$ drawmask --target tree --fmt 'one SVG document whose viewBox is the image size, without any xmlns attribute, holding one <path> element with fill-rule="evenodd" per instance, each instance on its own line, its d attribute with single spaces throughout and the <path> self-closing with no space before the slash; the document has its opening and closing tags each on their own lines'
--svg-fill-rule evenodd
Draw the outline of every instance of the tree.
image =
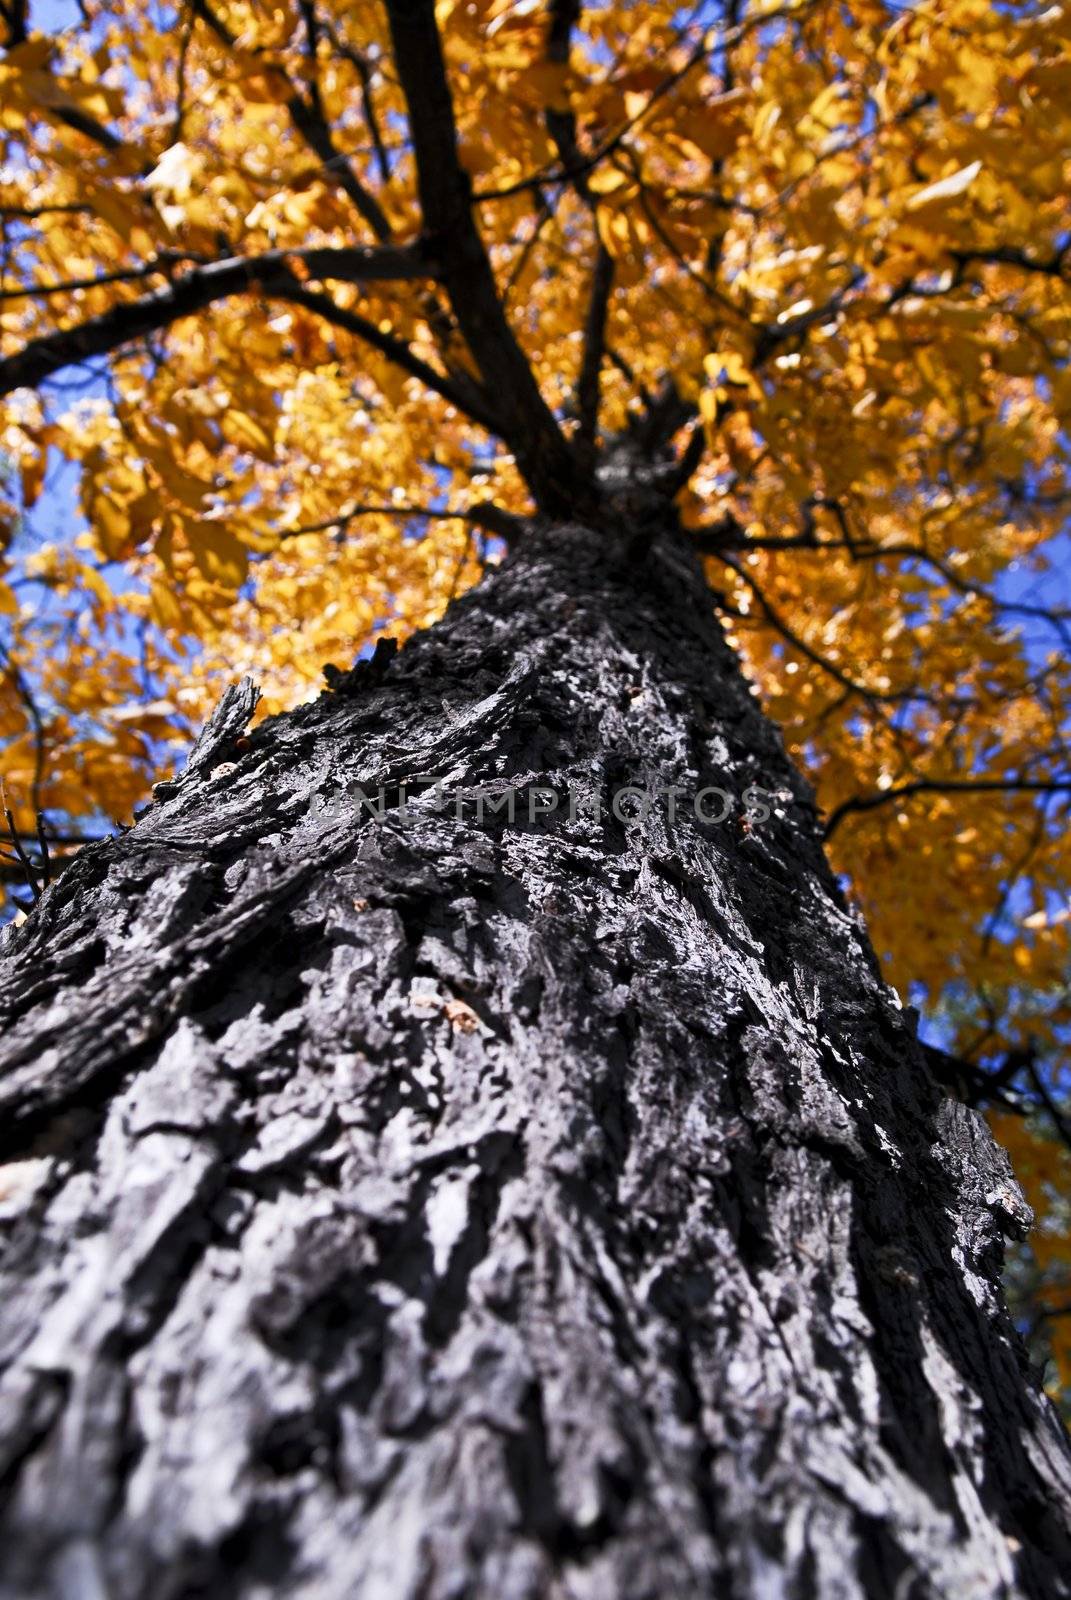
<svg viewBox="0 0 1071 1600">
<path fill-rule="evenodd" d="M 19 155 L 3 169 L 6 447 L 31 510 L 52 449 L 78 464 L 88 538 L 12 553 L 6 713 L 11 842 L 37 903 L 4 944 L 3 1516 L 9 1593 L 318 1595 L 1067 1594 L 1071 1453 L 1000 1298 L 1002 1242 L 1029 1214 L 986 1123 L 934 1080 L 961 1072 L 999 1094 L 968 1057 L 1022 1019 L 1051 1047 L 1065 1024 L 1066 923 L 1052 896 L 1063 882 L 1065 614 L 1006 578 L 1052 543 L 1065 498 L 1068 29 L 1056 7 L 807 5 L 719 13 L 533 6 L 185 7 L 166 29 L 138 3 L 97 10 L 62 39 L 42 38 L 12 0 L 1 119 Z M 123 808 L 219 671 L 270 671 L 267 720 L 249 678 L 228 688 L 181 770 L 128 831 L 74 848 L 53 837 Z M 821 848 L 824 830 L 871 907 L 892 977 L 921 979 L 958 1011 L 960 1061 L 920 1044 Z M 97 394 L 57 414 L 53 375 L 97 359 Z M 296 710 L 310 667 L 377 645 Z M 766 711 L 783 723 L 820 784 L 825 822 Z M 70 857 L 42 894 L 44 852 Z"/>
</svg>

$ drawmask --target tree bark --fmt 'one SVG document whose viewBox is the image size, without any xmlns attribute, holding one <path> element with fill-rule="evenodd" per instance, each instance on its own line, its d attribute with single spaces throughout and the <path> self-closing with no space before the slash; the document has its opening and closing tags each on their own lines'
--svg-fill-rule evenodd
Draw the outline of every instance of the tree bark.
<svg viewBox="0 0 1071 1600">
<path fill-rule="evenodd" d="M 190 766 L 128 834 L 85 849 L 4 945 L 1 984 L 4 1238 L 0 1309 L 3 1596 L 95 1600 L 294 1596 L 317 1600 L 681 1600 L 691 1597 L 1050 1597 L 1071 1594 L 1071 1454 L 1000 1300 L 1001 1234 L 1024 1225 L 1024 1201 L 981 1119 L 933 1087 L 912 1034 L 822 856 L 812 801 L 720 633 L 700 570 L 667 516 L 656 527 L 625 515 L 616 530 L 534 525 L 505 565 L 396 657 L 335 678 L 335 691 L 238 739 L 252 696 L 232 692 Z M 518 797 L 516 817 L 414 797 L 418 773 Z M 636 821 L 614 815 L 608 800 L 622 785 L 683 791 Z M 734 796 L 725 821 L 700 821 L 692 797 L 713 785 Z M 558 792 L 558 810 L 527 818 L 534 787 Z M 768 819 L 743 814 L 750 785 L 772 796 Z M 386 797 L 381 819 L 362 806 L 354 785 Z M 586 783 L 604 803 L 567 808 Z"/>
</svg>

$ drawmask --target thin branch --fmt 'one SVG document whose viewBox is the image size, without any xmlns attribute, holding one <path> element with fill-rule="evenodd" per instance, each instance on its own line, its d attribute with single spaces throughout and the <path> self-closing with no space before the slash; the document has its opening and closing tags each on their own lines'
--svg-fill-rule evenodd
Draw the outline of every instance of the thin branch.
<svg viewBox="0 0 1071 1600">
<path fill-rule="evenodd" d="M 988 956 L 991 945 L 1008 903 L 1020 880 L 1029 867 L 1043 842 L 1048 824 L 1047 800 L 1039 807 L 1027 845 L 1007 872 L 998 900 L 986 919 L 980 944 L 980 951 L 983 957 Z"/>
<path fill-rule="evenodd" d="M 848 283 L 833 293 L 824 303 L 782 323 L 769 324 L 759 329 L 752 364 L 756 370 L 762 366 L 773 351 L 785 342 L 803 335 L 812 327 L 822 323 L 838 313 L 843 307 L 846 296 L 863 282 L 866 274 L 860 269 L 853 269 Z"/>
<path fill-rule="evenodd" d="M 51 106 L 42 104 L 41 109 L 45 114 L 54 118 L 93 142 L 110 153 L 114 153 L 124 148 L 124 140 L 87 113 L 74 106 Z"/>
<path fill-rule="evenodd" d="M 75 104 L 51 103 L 44 96 L 37 98 L 37 108 L 44 117 L 54 119 L 78 133 L 112 155 L 126 147 L 123 138 Z M 62 81 L 58 85 L 62 90 Z"/>
<path fill-rule="evenodd" d="M 1043 779 L 931 779 L 921 778 L 868 795 L 852 797 L 834 808 L 826 824 L 824 836 L 827 841 L 844 818 L 850 814 L 868 812 L 918 794 L 987 793 L 1041 793 L 1046 794 L 1071 793 L 1071 780 Z"/>
<path fill-rule="evenodd" d="M 71 202 L 45 204 L 34 206 L 16 206 L 0 203 L 0 218 L 31 221 L 48 215 L 59 214 L 75 214 L 90 215 L 93 211 L 92 206 L 83 203 Z"/>
<path fill-rule="evenodd" d="M 1049 257 L 1044 259 L 1036 257 L 1020 247 L 1008 246 L 998 246 L 985 249 L 950 249 L 947 253 L 960 268 L 975 264 L 980 265 L 998 264 L 1012 266 L 1028 273 L 1051 276 L 1067 282 L 1068 268 L 1071 263 L 1071 239 Z"/>
<path fill-rule="evenodd" d="M 41 859 L 42 889 L 47 888 L 51 882 L 52 872 L 52 864 L 46 830 L 46 819 L 42 811 L 36 811 L 37 841 Z"/>
<path fill-rule="evenodd" d="M 1039 1325 L 1045 1321 L 1071 1316 L 1071 1301 L 1062 1304 L 1052 1305 L 1042 1305 L 1038 1307 L 1034 1319 L 1035 1324 Z"/>
<path fill-rule="evenodd" d="M 667 491 L 672 499 L 685 488 L 698 468 L 706 449 L 706 436 L 703 424 L 699 422 L 694 425 L 667 485 Z"/>
<path fill-rule="evenodd" d="M 1038 1069 L 1033 1049 L 1028 1052 L 1024 1065 L 1035 1091 L 1045 1110 L 1051 1119 L 1059 1136 L 1066 1146 L 1071 1150 L 1071 1125 L 1045 1084 Z"/>
<path fill-rule="evenodd" d="M 530 189 L 576 180 L 593 170 L 599 163 L 618 149 L 632 130 L 645 120 L 655 105 L 674 89 L 716 48 L 724 49 L 735 45 L 757 28 L 770 26 L 790 16 L 799 17 L 803 8 L 791 4 L 775 10 L 758 14 L 722 33 L 720 23 L 708 29 L 683 64 L 665 77 L 651 92 L 643 106 L 631 116 L 591 154 L 569 167 L 549 165 L 528 177 L 497 189 L 476 193 L 473 198 L 478 205 L 514 197 Z"/>
<path fill-rule="evenodd" d="M 186 103 L 188 55 L 194 27 L 195 15 L 192 8 L 184 8 L 176 74 L 175 112 L 170 139 L 170 146 L 182 142 Z"/>
<path fill-rule="evenodd" d="M 996 1104 L 1018 1115 L 1026 1115 L 1031 1108 L 1020 1092 L 1013 1087 L 1012 1080 L 1024 1067 L 1027 1059 L 1023 1052 L 1010 1052 L 1000 1068 L 989 1069 L 962 1056 L 949 1053 L 921 1039 L 919 1044 L 927 1064 L 938 1081 L 971 1106 Z"/>
<path fill-rule="evenodd" d="M 362 111 L 370 136 L 381 182 L 386 185 L 391 179 L 390 162 L 372 97 L 372 68 L 366 57 L 342 40 L 329 18 L 322 23 L 322 30 L 338 54 L 356 70 L 361 84 Z"/>
<path fill-rule="evenodd" d="M 465 542 L 455 566 L 447 596 L 447 602 L 451 603 L 456 596 L 464 567 L 472 552 L 473 538 L 472 531 L 469 527 L 466 531 Z"/>
<path fill-rule="evenodd" d="M 275 292 L 280 298 L 309 310 L 334 326 L 350 333 L 377 350 L 402 369 L 493 434 L 501 435 L 500 422 L 482 388 L 470 382 L 463 384 L 457 378 L 444 375 L 417 356 L 404 341 L 382 330 L 379 325 L 348 308 L 340 307 L 326 295 L 305 289 L 295 283 L 290 287 L 280 286 Z"/>
<path fill-rule="evenodd" d="M 9 289 L 0 289 L 0 303 L 24 299 L 45 299 L 66 294 L 78 293 L 122 283 L 143 282 L 153 276 L 170 276 L 169 268 L 180 263 L 198 259 L 192 255 L 170 251 L 160 253 L 154 260 L 140 267 L 121 269 L 89 277 L 44 284 L 28 284 Z"/>
<path fill-rule="evenodd" d="M 554 213 L 540 191 L 538 195 L 538 211 L 529 237 L 524 241 L 511 268 L 502 293 L 503 308 L 507 306 L 511 296 L 525 270 L 533 252 L 547 224 L 552 220 Z"/>
<path fill-rule="evenodd" d="M 341 188 L 381 242 L 386 242 L 392 235 L 391 226 L 379 202 L 361 181 L 344 155 L 337 150 L 314 83 L 311 97 L 308 101 L 295 89 L 286 102 L 286 108 L 294 128 L 321 162 L 325 173 L 337 187 Z M 193 13 L 207 25 L 223 45 L 232 51 L 237 45 L 237 38 L 212 8 L 207 0 L 190 0 Z M 306 6 L 306 25 L 311 7 Z M 315 36 L 315 24 L 313 20 L 313 40 Z"/>
<path fill-rule="evenodd" d="M 513 542 L 526 526 L 526 520 L 488 501 L 466 509 L 434 508 L 420 505 L 391 503 L 377 504 L 364 503 L 353 506 L 339 516 L 319 523 L 304 525 L 281 531 L 279 537 L 284 540 L 341 529 L 358 518 L 370 515 L 380 515 L 445 520 L 460 520 L 502 537 L 508 543 Z"/>
<path fill-rule="evenodd" d="M 757 220 L 764 220 L 772 214 L 784 212 L 788 202 L 830 162 L 834 162 L 855 151 L 868 142 L 876 143 L 880 135 L 909 121 L 921 110 L 929 109 L 937 103 L 937 96 L 930 91 L 922 91 L 890 118 L 869 122 L 855 134 L 825 145 L 815 157 L 811 166 L 791 180 L 769 201 L 755 212 Z"/>
<path fill-rule="evenodd" d="M 1029 618 L 1050 626 L 1067 649 L 1071 649 L 1071 608 L 1048 607 L 1004 599 L 980 584 L 957 573 L 947 560 L 934 554 L 921 542 L 882 543 L 852 535 L 843 503 L 836 499 L 815 495 L 802 504 L 803 525 L 799 533 L 783 535 L 749 535 L 732 512 L 725 513 L 717 523 L 691 530 L 697 547 L 703 554 L 717 554 L 726 548 L 742 552 L 803 550 L 815 552 L 847 551 L 855 561 L 910 560 L 927 563 L 953 589 L 965 596 L 978 599 L 994 612 Z M 836 517 L 843 534 L 843 538 L 822 538 L 813 511 L 826 509 Z"/>
<path fill-rule="evenodd" d="M 20 669 L 7 650 L 0 647 L 0 656 L 5 670 L 10 676 L 17 695 L 24 707 L 33 733 L 35 755 L 33 776 L 31 782 L 31 798 L 35 811 L 40 811 L 42 804 L 42 787 L 44 779 L 46 756 L 46 730 L 43 716 L 30 687 Z"/>
<path fill-rule="evenodd" d="M 48 104 L 47 99 L 38 97 L 39 110 L 46 116 L 54 118 L 110 152 L 123 148 L 123 140 L 89 114 L 74 105 Z M 25 0 L 0 0 L 0 20 L 5 26 L 6 37 L 1 41 L 4 49 L 9 51 L 26 42 L 29 36 L 28 7 Z"/>
<path fill-rule="evenodd" d="M 35 904 L 40 898 L 42 892 L 32 865 L 25 851 L 15 824 L 12 812 L 7 802 L 2 779 L 0 779 L 0 805 L 2 805 L 8 833 L 21 869 Z"/>
<path fill-rule="evenodd" d="M 874 705 L 883 703 L 894 704 L 912 700 L 925 701 L 931 698 L 913 690 L 891 691 L 880 691 L 858 682 L 809 644 L 790 626 L 767 598 L 760 587 L 739 563 L 722 548 L 710 551 L 725 565 L 735 572 L 756 598 L 768 622 L 782 638 L 814 665 L 821 669 L 843 687 Z"/>
</svg>

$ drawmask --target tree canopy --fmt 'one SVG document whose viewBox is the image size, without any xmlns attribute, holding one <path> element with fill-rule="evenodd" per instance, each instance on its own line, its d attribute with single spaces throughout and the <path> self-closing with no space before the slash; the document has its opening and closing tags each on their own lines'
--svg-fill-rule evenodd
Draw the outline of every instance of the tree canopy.
<svg viewBox="0 0 1071 1600">
<path fill-rule="evenodd" d="M 129 818 L 172 744 L 185 742 L 227 680 L 254 670 L 270 712 L 309 697 L 327 664 L 428 623 L 522 532 L 525 515 L 598 515 L 614 440 L 628 432 L 661 467 L 708 566 L 731 636 L 824 808 L 832 858 L 866 917 L 889 980 L 939 1023 L 952 1050 L 1022 1088 L 997 1119 L 1043 1220 L 1034 1244 L 1053 1341 L 1071 1383 L 1071 1284 L 1067 1148 L 1019 1111 L 1038 1108 L 1058 1133 L 1071 1014 L 1068 710 L 1071 603 L 1058 582 L 1071 484 L 1071 16 L 1063 4 L 951 0 L 629 5 L 625 0 L 349 0 L 87 0 L 54 32 L 55 8 L 0 0 L 0 357 L 3 557 L 0 758 L 14 843 L 32 864 Z"/>
</svg>

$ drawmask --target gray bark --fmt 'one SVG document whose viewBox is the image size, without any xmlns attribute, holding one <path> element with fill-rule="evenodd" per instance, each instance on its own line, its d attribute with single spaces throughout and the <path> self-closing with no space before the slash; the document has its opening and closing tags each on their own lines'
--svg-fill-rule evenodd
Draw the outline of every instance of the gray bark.
<svg viewBox="0 0 1071 1600">
<path fill-rule="evenodd" d="M 2 967 L 3 1256 L 0 1295 L 0 1468 L 4 1597 L 306 1597 L 310 1600 L 681 1600 L 685 1597 L 1050 1597 L 1071 1594 L 1071 1455 L 1007 1317 L 998 1289 L 1003 1237 L 1026 1213 L 1005 1160 L 976 1113 L 941 1095 L 822 856 L 812 802 L 720 634 L 704 580 L 667 520 L 662 529 L 534 527 L 508 563 L 397 656 L 333 679 L 336 691 L 235 741 L 253 693 L 235 691 L 192 765 L 127 835 L 86 849 L 4 944 Z M 672 824 L 659 804 L 641 825 L 614 817 L 437 813 L 429 796 L 400 807 L 400 783 L 419 774 L 490 786 L 677 785 L 687 791 Z M 699 822 L 688 798 L 705 785 L 777 795 L 768 821 Z M 352 784 L 389 791 L 381 821 L 354 801 Z"/>
</svg>

